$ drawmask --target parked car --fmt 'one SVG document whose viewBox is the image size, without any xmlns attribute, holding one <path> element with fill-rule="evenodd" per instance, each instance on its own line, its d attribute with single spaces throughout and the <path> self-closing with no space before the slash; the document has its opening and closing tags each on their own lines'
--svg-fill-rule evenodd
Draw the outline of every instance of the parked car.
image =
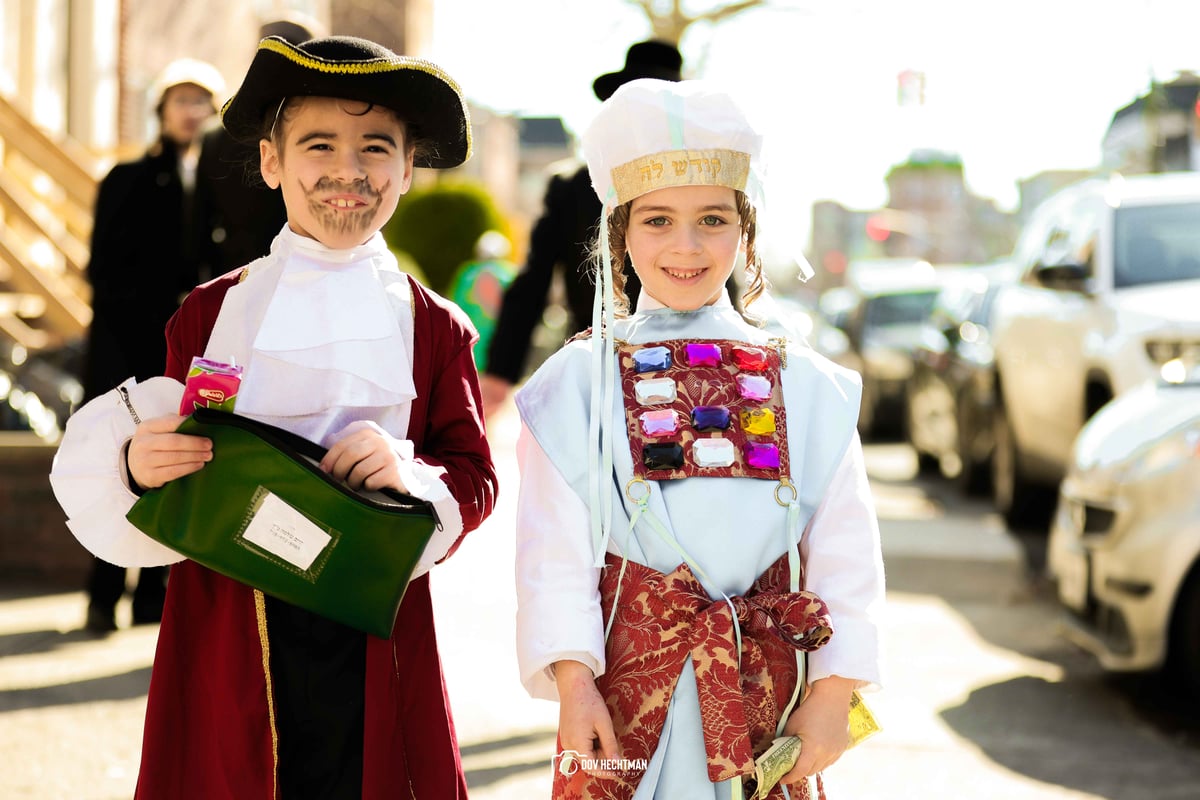
<svg viewBox="0 0 1200 800">
<path fill-rule="evenodd" d="M 806 343 L 818 353 L 836 361 L 842 358 L 849 346 L 847 338 L 843 331 L 833 325 L 818 311 L 815 303 L 797 296 L 769 294 L 751 306 L 751 313 L 765 315 L 764 327 L 775 335 Z"/>
<path fill-rule="evenodd" d="M 911 355 L 921 325 L 931 310 L 939 288 L 937 272 L 928 262 L 898 259 L 871 263 L 865 268 L 851 264 L 845 286 L 827 290 L 818 304 L 828 320 L 846 334 L 849 347 L 836 361 L 862 375 L 863 389 L 858 426 L 861 435 L 866 438 L 886 433 L 895 434 L 902 432 L 905 416 L 906 385 L 911 371 Z"/>
<path fill-rule="evenodd" d="M 994 364 L 990 330 L 991 314 L 998 291 L 1013 279 L 1015 271 L 1008 261 L 967 268 L 955 279 L 946 281 L 922 329 L 912 357 L 912 374 L 907 385 L 907 437 L 916 454 L 922 472 L 938 471 L 955 480 L 965 494 L 978 495 L 989 493 L 992 446 L 991 420 L 994 397 Z"/>
<path fill-rule="evenodd" d="M 1083 427 L 1073 449 L 1071 465 L 1062 486 L 1048 544 L 1047 567 L 1057 586 L 1058 599 L 1069 612 L 1067 631 L 1070 638 L 1097 656 L 1104 668 L 1116 671 L 1146 671 L 1165 667 L 1200 699 L 1200 504 L 1200 372 L 1194 372 L 1187 383 L 1152 382 L 1125 393 L 1105 406 Z"/>
<path fill-rule="evenodd" d="M 0 343 L 0 430 L 33 431 L 46 440 L 56 440 L 61 433 L 68 418 L 81 401 L 83 393 L 78 377 L 84 345 L 81 339 L 53 349 L 30 353 L 10 343 Z"/>
<path fill-rule="evenodd" d="M 996 400 L 993 416 L 993 493 L 996 507 L 1012 527 L 1047 525 L 1058 485 L 1067 470 L 1073 443 L 1085 421 L 1111 399 L 1156 376 L 1163 364 L 1176 357 L 1200 354 L 1200 172 L 1091 179 L 1062 190 L 1038 207 L 1023 230 L 1013 256 L 1020 278 L 996 296 L 992 334 L 996 371 Z"/>
</svg>

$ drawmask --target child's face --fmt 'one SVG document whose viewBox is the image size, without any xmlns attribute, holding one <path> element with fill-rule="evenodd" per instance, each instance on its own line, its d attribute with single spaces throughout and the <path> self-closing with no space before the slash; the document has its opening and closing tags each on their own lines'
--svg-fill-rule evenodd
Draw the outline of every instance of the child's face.
<svg viewBox="0 0 1200 800">
<path fill-rule="evenodd" d="M 659 189 L 637 198 L 632 202 L 626 238 L 627 249 L 644 291 L 661 303 L 675 310 L 694 310 L 713 303 L 719 298 L 743 247 L 743 239 L 734 189 L 711 186 L 683 186 Z"/>
<path fill-rule="evenodd" d="M 393 214 L 400 196 L 407 192 L 412 180 L 413 152 L 405 138 L 405 129 L 392 112 L 376 106 L 367 111 L 366 103 L 322 97 L 308 97 L 289 108 L 280 124 L 284 126 L 280 149 L 270 139 L 260 142 L 261 169 L 268 186 L 281 188 L 291 229 L 336 250 L 358 246 L 375 234 Z"/>
</svg>

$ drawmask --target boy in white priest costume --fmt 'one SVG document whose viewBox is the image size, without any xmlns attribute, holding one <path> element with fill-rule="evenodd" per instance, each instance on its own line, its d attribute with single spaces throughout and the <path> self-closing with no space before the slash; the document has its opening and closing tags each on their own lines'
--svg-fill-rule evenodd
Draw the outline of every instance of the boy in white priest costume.
<svg viewBox="0 0 1200 800">
<path fill-rule="evenodd" d="M 241 87 L 223 109 L 222 122 L 232 134 L 258 142 L 264 180 L 283 194 L 289 217 L 267 256 L 195 288 L 167 326 L 168 358 L 163 377 L 125 385 L 79 410 L 69 425 L 50 477 L 76 537 L 98 556 L 129 567 L 173 563 L 149 694 L 137 798 L 368 798 L 404 796 L 451 798 L 467 796 L 437 650 L 427 574 L 492 512 L 497 483 L 484 428 L 472 349 L 476 334 L 460 310 L 402 273 L 379 232 L 410 185 L 414 167 L 449 168 L 465 162 L 472 148 L 466 103 L 456 83 L 432 63 L 397 55 L 373 42 L 350 37 L 316 38 L 298 46 L 270 36 L 262 41 Z M 407 588 L 390 639 L 369 635 L 270 597 L 167 550 L 124 520 L 138 494 L 203 468 L 215 457 L 209 438 L 175 433 L 184 377 L 195 356 L 244 366 L 235 413 L 291 431 L 329 449 L 320 467 L 356 489 L 392 488 L 430 501 L 440 521 Z"/>
<path fill-rule="evenodd" d="M 758 797 L 823 797 L 820 774 L 848 747 L 848 712 L 853 692 L 880 686 L 880 614 L 885 590 L 879 534 L 856 427 L 859 377 L 821 357 L 801 341 L 780 339 L 748 321 L 730 302 L 725 283 L 738 261 L 745 259 L 745 306 L 752 315 L 765 287 L 757 252 L 763 195 L 762 138 L 730 96 L 700 81 L 636 80 L 620 88 L 603 106 L 582 139 L 592 181 L 604 206 L 594 326 L 547 360 L 515 397 L 524 424 L 517 448 L 522 477 L 518 511 L 518 654 L 522 681 L 532 695 L 561 702 L 554 798 L 741 798 L 753 794 L 754 761 L 779 737 L 798 734 L 803 744 L 792 768 Z M 622 267 L 628 258 L 642 285 L 633 313 L 626 315 Z"/>
</svg>

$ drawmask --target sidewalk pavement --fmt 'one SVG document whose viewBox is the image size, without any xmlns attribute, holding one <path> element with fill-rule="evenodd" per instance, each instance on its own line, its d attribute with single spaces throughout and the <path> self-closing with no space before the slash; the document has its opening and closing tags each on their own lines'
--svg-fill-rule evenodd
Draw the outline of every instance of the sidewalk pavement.
<svg viewBox="0 0 1200 800">
<path fill-rule="evenodd" d="M 998 526 L 981 526 L 977 519 L 948 519 L 903 480 L 910 466 L 902 453 L 887 454 L 871 468 L 884 531 L 890 590 L 886 624 L 887 690 L 867 698 L 885 730 L 849 753 L 827 774 L 831 799 L 921 797 L 1022 798 L 1029 800 L 1102 797 L 1035 780 L 996 762 L 949 726 L 943 710 L 960 706 L 979 688 L 1025 676 L 1050 683 L 1063 677 L 1060 666 L 993 643 L 1021 637 L 1034 648 L 1054 648 L 1053 642 L 1027 642 L 1046 627 L 1030 604 L 1021 548 Z M 103 640 L 80 632 L 86 602 L 82 592 L 4 592 L 0 593 L 0 796 L 11 800 L 114 800 L 131 796 L 136 777 L 146 690 L 156 637 L 154 626 L 128 628 L 128 605 L 119 608 L 122 630 Z M 515 415 L 498 418 L 491 431 L 503 480 L 497 511 L 452 559 L 433 572 L 433 589 L 441 652 L 473 800 L 521 800 L 548 796 L 558 706 L 528 698 L 518 681 L 513 640 L 515 605 L 511 525 L 516 494 Z M 945 584 L 949 574 L 958 595 L 976 604 L 975 619 L 968 619 L 937 596 L 921 593 L 931 579 Z M 991 626 L 986 639 L 980 636 L 979 620 Z"/>
</svg>

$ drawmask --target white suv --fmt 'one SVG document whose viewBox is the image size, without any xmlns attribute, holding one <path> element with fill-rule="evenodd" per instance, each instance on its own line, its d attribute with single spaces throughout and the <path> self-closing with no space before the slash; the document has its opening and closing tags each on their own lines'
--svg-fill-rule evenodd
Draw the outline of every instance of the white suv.
<svg viewBox="0 0 1200 800">
<path fill-rule="evenodd" d="M 1111 398 L 1158 375 L 1163 364 L 1176 358 L 1193 363 L 1200 359 L 1200 172 L 1089 179 L 1060 191 L 1038 207 L 1023 230 L 1012 256 L 1021 278 L 997 295 L 993 330 L 997 400 L 994 413 L 995 454 L 992 462 L 995 505 L 1012 527 L 1045 523 L 1071 456 L 1072 445 L 1084 422 Z"/>
</svg>

